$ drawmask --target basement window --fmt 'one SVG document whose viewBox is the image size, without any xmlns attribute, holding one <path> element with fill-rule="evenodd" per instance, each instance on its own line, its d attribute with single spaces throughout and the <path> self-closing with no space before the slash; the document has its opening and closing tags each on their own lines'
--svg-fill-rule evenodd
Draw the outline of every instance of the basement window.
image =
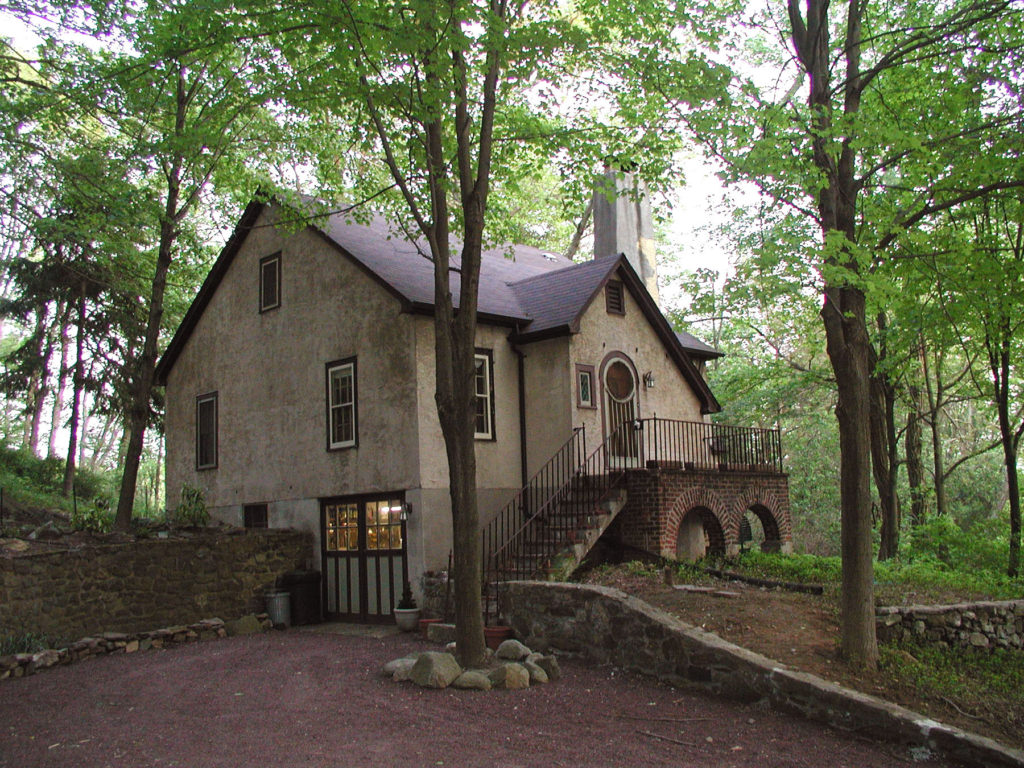
<svg viewBox="0 0 1024 768">
<path fill-rule="evenodd" d="M 268 504 L 253 504 L 245 505 L 243 509 L 244 525 L 245 529 L 264 529 L 268 528 Z"/>
</svg>

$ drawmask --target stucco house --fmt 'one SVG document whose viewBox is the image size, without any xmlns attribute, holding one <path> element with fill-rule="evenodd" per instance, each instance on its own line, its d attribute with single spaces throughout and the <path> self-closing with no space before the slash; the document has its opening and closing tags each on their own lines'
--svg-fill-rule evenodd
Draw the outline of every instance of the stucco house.
<svg viewBox="0 0 1024 768">
<path fill-rule="evenodd" d="M 253 202 L 247 207 L 158 365 L 157 381 L 166 387 L 167 498 L 172 505 L 185 484 L 202 489 L 213 518 L 245 526 L 292 527 L 311 531 L 317 543 L 309 562 L 324 574 L 324 609 L 330 616 L 368 621 L 389 616 L 407 578 L 415 586 L 421 573 L 446 567 L 451 541 L 447 462 L 434 402 L 432 264 L 382 220 L 360 223 L 341 212 L 296 227 L 293 211 L 274 202 Z M 650 237 L 629 203 L 598 206 L 597 259 L 579 263 L 527 246 L 485 252 L 480 276 L 476 425 L 479 503 L 488 562 L 550 569 L 557 549 L 576 562 L 599 536 L 673 557 L 736 549 L 745 510 L 761 518 L 766 538 L 784 548 L 789 540 L 788 504 L 776 433 L 759 430 L 724 432 L 708 418 L 721 409 L 703 376 L 704 363 L 720 354 L 691 335 L 674 333 L 656 304 L 656 270 L 643 259 Z M 632 259 L 617 245 L 632 243 Z M 560 514 L 559 533 L 549 531 Z"/>
</svg>

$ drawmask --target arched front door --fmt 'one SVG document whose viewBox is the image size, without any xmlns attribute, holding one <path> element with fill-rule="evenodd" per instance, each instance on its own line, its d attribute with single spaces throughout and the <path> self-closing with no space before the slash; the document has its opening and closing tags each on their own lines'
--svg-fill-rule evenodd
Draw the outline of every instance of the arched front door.
<svg viewBox="0 0 1024 768">
<path fill-rule="evenodd" d="M 633 424 L 639 417 L 637 383 L 633 367 L 627 359 L 621 356 L 613 356 L 606 361 L 602 377 L 603 381 L 605 414 L 604 421 L 606 439 L 610 437 L 609 448 L 609 463 L 615 466 L 639 466 L 639 432 L 633 428 Z"/>
</svg>

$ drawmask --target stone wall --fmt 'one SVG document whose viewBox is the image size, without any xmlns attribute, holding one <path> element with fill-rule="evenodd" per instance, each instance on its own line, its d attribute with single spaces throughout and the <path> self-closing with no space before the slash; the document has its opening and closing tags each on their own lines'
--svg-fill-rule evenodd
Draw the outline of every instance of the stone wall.
<svg viewBox="0 0 1024 768">
<path fill-rule="evenodd" d="M 1024 645 L 1024 600 L 966 603 L 934 606 L 895 606 L 880 608 L 876 614 L 878 640 L 893 642 L 904 640 L 924 644 L 934 644 L 944 647 L 963 648 L 986 652 L 1001 648 L 1021 650 Z"/>
<path fill-rule="evenodd" d="M 623 543 L 669 558 L 676 558 L 680 524 L 690 511 L 699 508 L 706 509 L 712 514 L 717 525 L 705 525 L 711 550 L 731 556 L 739 552 L 740 521 L 746 511 L 751 510 L 761 519 L 767 540 L 775 542 L 774 546 L 785 551 L 791 549 L 792 531 L 787 476 L 761 473 L 654 468 L 648 470 L 627 472 L 627 503 L 613 525 L 612 535 L 620 538 Z"/>
<path fill-rule="evenodd" d="M 0 635 L 38 633 L 65 639 L 108 632 L 135 632 L 162 626 L 189 624 L 215 615 L 226 620 L 263 610 L 263 595 L 283 573 L 304 566 L 312 547 L 309 534 L 277 530 L 236 532 L 205 532 L 183 537 L 142 540 L 0 558 Z"/>
<path fill-rule="evenodd" d="M 700 630 L 615 589 L 585 585 L 538 582 L 512 582 L 504 593 L 505 614 L 517 637 L 533 649 L 543 653 L 558 651 L 577 655 L 595 663 L 611 664 L 650 676 L 675 686 L 692 687 L 749 701 L 761 701 L 774 708 L 907 745 L 923 747 L 947 758 L 984 766 L 1024 766 L 1024 754 L 983 738 L 933 721 L 901 707 L 794 670 Z"/>
</svg>

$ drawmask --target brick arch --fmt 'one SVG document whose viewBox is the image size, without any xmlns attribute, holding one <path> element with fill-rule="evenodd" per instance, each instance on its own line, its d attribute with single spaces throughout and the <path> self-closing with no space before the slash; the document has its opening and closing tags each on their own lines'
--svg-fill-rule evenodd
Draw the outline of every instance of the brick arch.
<svg viewBox="0 0 1024 768">
<path fill-rule="evenodd" d="M 731 515 L 718 494 L 706 487 L 691 487 L 678 494 L 671 505 L 669 512 L 664 518 L 664 530 L 667 540 L 672 543 L 672 553 L 675 554 L 681 524 L 690 513 L 695 511 L 700 515 L 710 539 L 709 551 L 721 550 L 721 554 L 727 554 L 738 540 L 739 518 Z"/>
<path fill-rule="evenodd" d="M 788 504 L 781 504 L 779 499 L 772 489 L 753 483 L 739 495 L 737 505 L 730 512 L 735 519 L 737 533 L 743 516 L 749 511 L 757 517 L 761 523 L 765 536 L 764 548 L 777 550 L 792 537 L 789 524 Z"/>
</svg>

